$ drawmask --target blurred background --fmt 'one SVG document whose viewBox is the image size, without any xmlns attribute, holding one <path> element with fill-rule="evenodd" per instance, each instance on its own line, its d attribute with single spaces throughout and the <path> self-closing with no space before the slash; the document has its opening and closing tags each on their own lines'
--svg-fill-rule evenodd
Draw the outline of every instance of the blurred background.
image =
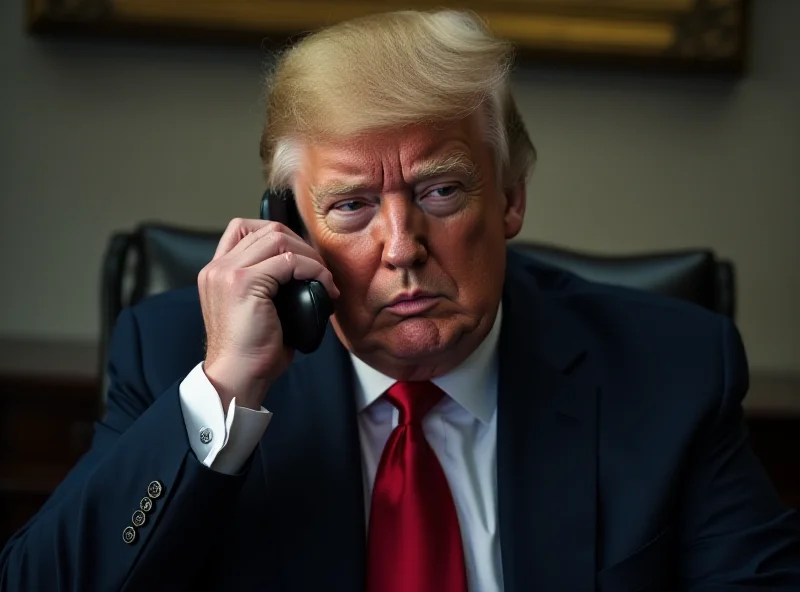
<svg viewBox="0 0 800 592">
<path fill-rule="evenodd" d="M 234 216 L 255 216 L 263 187 L 258 154 L 264 75 L 271 62 L 270 54 L 253 48 L 27 37 L 24 31 L 23 1 L 8 1 L 0 6 L 0 61 L 2 65 L 0 173 L 0 261 L 5 289 L 0 290 L 0 336 L 94 341 L 98 335 L 98 280 L 101 258 L 111 232 L 154 219 L 193 227 L 222 228 Z M 742 78 L 688 77 L 646 72 L 622 73 L 606 69 L 537 68 L 535 63 L 522 63 L 514 77 L 515 94 L 532 138 L 541 154 L 531 185 L 524 237 L 595 251 L 620 253 L 704 245 L 735 261 L 738 281 L 738 320 L 754 368 L 800 371 L 800 72 L 799 1 L 757 0 L 752 7 L 748 72 Z"/>
<path fill-rule="evenodd" d="M 258 153 L 264 76 L 272 61 L 269 45 L 231 45 L 53 35 L 31 36 L 25 32 L 25 2 L 0 2 L 0 271 L 0 339 L 5 345 L 5 374 L 21 375 L 15 354 L 67 343 L 60 372 L 70 376 L 71 352 L 81 352 L 74 364 L 92 368 L 100 331 L 100 270 L 111 233 L 152 220 L 194 228 L 221 230 L 232 216 L 255 217 L 263 186 Z M 771 417 L 800 417 L 800 76 L 800 3 L 793 0 L 754 0 L 748 17 L 746 71 L 739 76 L 683 74 L 672 71 L 548 65 L 522 61 L 513 77 L 517 101 L 541 159 L 528 189 L 529 205 L 523 238 L 606 255 L 692 247 L 706 247 L 734 263 L 736 272 L 736 320 L 744 338 L 754 373 L 775 386 L 774 394 L 761 394 Z M 23 461 L 6 460 L 1 486 L 8 496 L 45 495 L 63 468 L 29 469 L 33 458 L 21 452 Z M 29 403 L 9 400 L 25 388 L 10 379 L 4 383 L 5 434 L 15 434 L 17 452 L 36 443 L 10 416 Z M 84 422 L 64 435 L 77 454 L 88 430 Z M 800 471 L 795 451 L 783 459 L 773 458 L 776 470 Z M 57 432 L 64 427 L 52 422 L 46 429 Z"/>
</svg>

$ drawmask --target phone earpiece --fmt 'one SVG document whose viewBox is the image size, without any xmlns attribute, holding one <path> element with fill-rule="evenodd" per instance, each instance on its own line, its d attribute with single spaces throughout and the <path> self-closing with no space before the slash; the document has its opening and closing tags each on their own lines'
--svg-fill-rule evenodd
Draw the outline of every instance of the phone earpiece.
<svg viewBox="0 0 800 592">
<path fill-rule="evenodd" d="M 308 281 L 292 280 L 280 288 L 274 302 L 281 325 L 285 344 L 303 353 L 311 353 L 319 347 L 326 331 L 328 320 L 334 309 L 333 302 L 322 284 L 314 280 Z M 302 224 L 291 190 L 272 191 L 268 190 L 264 194 L 261 201 L 260 216 L 261 220 L 273 220 L 285 225 L 298 235 L 303 236 Z"/>
</svg>

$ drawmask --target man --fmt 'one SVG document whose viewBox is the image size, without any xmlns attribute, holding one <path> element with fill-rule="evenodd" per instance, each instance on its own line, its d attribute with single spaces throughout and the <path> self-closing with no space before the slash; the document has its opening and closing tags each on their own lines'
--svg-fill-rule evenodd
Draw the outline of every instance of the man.
<svg viewBox="0 0 800 592">
<path fill-rule="evenodd" d="M 158 296 L 121 313 L 112 346 L 107 417 L 97 425 L 93 446 L 36 517 L 9 543 L 2 556 L 2 590 L 346 590 L 391 591 L 800 589 L 800 531 L 795 513 L 784 509 L 746 442 L 740 402 L 747 389 L 747 366 L 740 338 L 730 320 L 666 298 L 592 284 L 560 271 L 521 261 L 504 244 L 521 230 L 525 209 L 525 181 L 536 156 L 508 89 L 510 49 L 466 13 L 393 13 L 352 21 L 312 35 L 281 57 L 271 82 L 261 151 L 269 186 L 292 189 L 306 230 L 303 238 L 276 222 L 233 220 L 195 288 Z M 321 349 L 306 356 L 286 350 L 272 298 L 290 278 L 319 280 L 337 304 Z"/>
</svg>

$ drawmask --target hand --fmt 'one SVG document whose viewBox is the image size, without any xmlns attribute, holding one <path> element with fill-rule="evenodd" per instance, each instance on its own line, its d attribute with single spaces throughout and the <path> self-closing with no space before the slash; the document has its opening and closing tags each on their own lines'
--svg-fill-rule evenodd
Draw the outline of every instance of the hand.
<svg viewBox="0 0 800 592">
<path fill-rule="evenodd" d="M 219 394 L 226 413 L 232 397 L 236 397 L 238 405 L 259 410 L 269 385 L 285 371 L 294 352 L 284 346 L 281 327 L 273 301 L 281 285 L 293 279 L 320 281 L 333 299 L 340 295 L 331 275 L 316 251 L 292 231 L 280 223 L 260 220 L 234 219 L 229 224 L 219 243 L 212 261 L 201 270 L 198 277 L 199 294 L 207 338 L 207 345 L 204 372 Z"/>
</svg>

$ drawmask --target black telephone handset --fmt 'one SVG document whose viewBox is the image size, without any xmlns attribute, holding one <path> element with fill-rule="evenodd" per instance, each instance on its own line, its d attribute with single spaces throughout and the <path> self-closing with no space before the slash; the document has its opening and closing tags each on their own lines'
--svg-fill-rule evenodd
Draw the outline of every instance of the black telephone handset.
<svg viewBox="0 0 800 592">
<path fill-rule="evenodd" d="M 326 331 L 328 320 L 334 309 L 332 300 L 322 284 L 314 280 L 310 281 L 292 280 L 288 283 L 281 286 L 274 301 L 281 324 L 285 344 L 303 353 L 311 353 L 319 347 Z M 261 199 L 260 219 L 280 222 L 299 235 L 303 236 L 303 226 L 291 190 L 267 190 Z"/>
</svg>

